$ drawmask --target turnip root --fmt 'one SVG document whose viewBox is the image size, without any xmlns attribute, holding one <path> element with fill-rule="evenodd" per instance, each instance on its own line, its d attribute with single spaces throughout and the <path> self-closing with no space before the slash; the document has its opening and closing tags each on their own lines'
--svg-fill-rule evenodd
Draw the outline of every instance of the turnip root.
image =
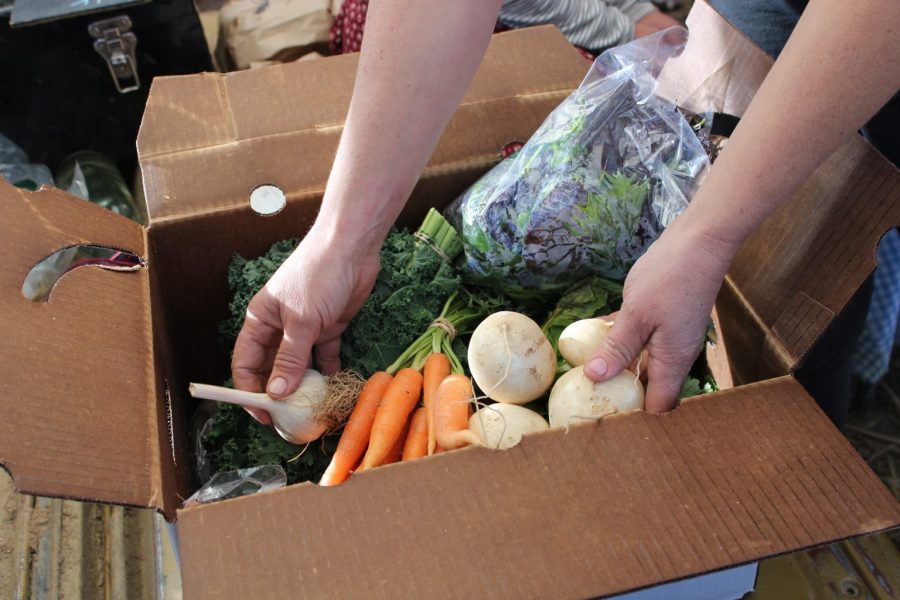
<svg viewBox="0 0 900 600">
<path fill-rule="evenodd" d="M 554 386 L 549 398 L 549 422 L 551 427 L 564 427 L 587 420 L 595 420 L 609 415 L 644 408 L 644 390 L 634 373 L 624 370 L 611 379 L 601 383 L 596 383 L 586 377 L 583 372 L 583 366 L 578 366 L 561 376 Z"/>
<path fill-rule="evenodd" d="M 556 357 L 552 346 L 537 323 L 524 315 L 509 311 L 501 311 L 491 315 L 478 325 L 471 338 L 468 349 L 468 364 L 476 384 L 487 396 L 496 401 L 514 404 L 524 404 L 542 396 L 552 385 L 556 368 Z"/>
<path fill-rule="evenodd" d="M 560 354 L 569 365 L 574 367 L 583 365 L 599 350 L 612 327 L 612 323 L 598 318 L 591 318 L 576 321 L 567 326 L 560 335 L 558 345 Z"/>
<path fill-rule="evenodd" d="M 469 428 L 481 441 L 483 445 L 490 448 L 505 449 L 512 447 L 518 444 L 524 434 L 545 430 L 549 428 L 547 421 L 539 414 L 529 409 L 514 404 L 498 403 L 481 408 L 469 418 Z"/>
</svg>

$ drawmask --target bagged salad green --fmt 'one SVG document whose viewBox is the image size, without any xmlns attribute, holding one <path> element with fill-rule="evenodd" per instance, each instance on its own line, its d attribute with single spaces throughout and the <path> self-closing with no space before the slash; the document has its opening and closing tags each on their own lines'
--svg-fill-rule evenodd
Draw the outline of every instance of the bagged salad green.
<svg viewBox="0 0 900 600">
<path fill-rule="evenodd" d="M 494 286 L 513 296 L 541 300 L 558 293 L 590 274 L 620 280 L 668 224 L 683 211 L 709 162 L 698 135 L 674 104 L 654 94 L 657 74 L 667 59 L 683 51 L 688 32 L 682 28 L 673 28 L 605 52 L 597 58 L 581 85 L 550 114 L 522 149 L 488 172 L 449 207 L 446 213 L 462 236 L 464 250 L 464 274 L 475 283 Z"/>
</svg>

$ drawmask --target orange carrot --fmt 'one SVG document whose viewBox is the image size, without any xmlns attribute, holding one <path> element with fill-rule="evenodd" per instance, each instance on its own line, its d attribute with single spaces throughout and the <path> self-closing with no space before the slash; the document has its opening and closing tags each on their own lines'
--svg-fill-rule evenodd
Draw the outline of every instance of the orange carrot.
<svg viewBox="0 0 900 600">
<path fill-rule="evenodd" d="M 439 447 L 444 450 L 450 450 L 471 444 L 480 444 L 478 437 L 468 429 L 468 419 L 469 407 L 474 396 L 472 384 L 469 378 L 460 374 L 451 374 L 442 381 L 437 390 L 434 401 L 434 422 L 436 442 Z"/>
<path fill-rule="evenodd" d="M 381 403 L 376 413 L 371 432 L 368 449 L 364 457 L 360 470 L 372 468 L 382 464 L 389 457 L 391 450 L 397 441 L 410 414 L 418 403 L 422 388 L 423 377 L 417 370 L 410 368 L 404 368 L 398 372 L 388 387 Z"/>
<path fill-rule="evenodd" d="M 403 455 L 403 451 L 410 427 L 410 419 L 407 420 L 400 435 L 391 450 L 386 460 L 381 464 L 389 464 L 397 462 L 400 462 Z"/>
<path fill-rule="evenodd" d="M 426 408 L 422 407 L 417 409 L 413 414 L 410 421 L 409 430 L 402 453 L 402 461 L 412 460 L 426 455 L 428 448 L 428 428 Z"/>
<path fill-rule="evenodd" d="M 393 377 L 384 371 L 379 371 L 372 375 L 368 380 L 361 391 L 355 407 L 344 429 L 331 462 L 320 480 L 319 484 L 325 486 L 336 485 L 346 480 L 363 455 L 367 447 L 370 435 L 377 410 Z"/>
<path fill-rule="evenodd" d="M 434 352 L 427 357 L 423 367 L 423 401 L 427 422 L 427 454 L 433 454 L 436 446 L 434 431 L 433 399 L 438 386 L 451 372 L 450 361 L 444 353 Z"/>
</svg>

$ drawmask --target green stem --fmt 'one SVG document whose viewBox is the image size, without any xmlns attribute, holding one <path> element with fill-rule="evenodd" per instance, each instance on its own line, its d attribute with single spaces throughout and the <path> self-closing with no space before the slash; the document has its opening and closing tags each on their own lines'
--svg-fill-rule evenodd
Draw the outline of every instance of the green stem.
<svg viewBox="0 0 900 600">
<path fill-rule="evenodd" d="M 450 362 L 452 373 L 460 374 L 464 374 L 464 370 L 460 360 L 453 350 L 452 347 L 452 343 L 447 336 L 444 341 L 443 347 L 443 351 L 447 356 Z"/>
<path fill-rule="evenodd" d="M 452 349 L 452 340 L 448 331 L 444 328 L 431 325 L 409 346 L 386 371 L 392 375 L 404 367 L 421 369 L 430 353 L 439 352 L 448 355 L 453 373 L 465 373 L 461 362 Z M 464 290 L 461 295 L 458 291 L 451 295 L 445 303 L 438 317 L 445 319 L 449 322 L 458 335 L 468 335 L 479 322 L 498 307 L 494 304 L 479 300 Z"/>
<path fill-rule="evenodd" d="M 399 370 L 412 363 L 412 362 L 419 353 L 424 343 L 427 349 L 427 344 L 431 341 L 423 335 L 412 343 L 386 370 L 386 372 L 392 375 L 396 374 Z"/>
<path fill-rule="evenodd" d="M 432 243 L 451 259 L 449 260 L 454 260 L 463 250 L 462 243 L 458 235 L 453 226 L 442 217 L 439 212 L 431 207 L 418 231 L 430 239 Z"/>
</svg>

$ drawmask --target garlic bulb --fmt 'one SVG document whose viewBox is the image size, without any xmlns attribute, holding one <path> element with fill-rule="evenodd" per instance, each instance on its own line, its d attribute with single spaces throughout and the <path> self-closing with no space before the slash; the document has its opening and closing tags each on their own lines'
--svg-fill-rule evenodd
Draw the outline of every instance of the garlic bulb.
<svg viewBox="0 0 900 600">
<path fill-rule="evenodd" d="M 321 437 L 329 428 L 328 418 L 322 418 L 322 408 L 328 397 L 328 378 L 317 371 L 308 369 L 297 391 L 282 400 L 274 400 L 264 393 L 256 393 L 205 384 L 190 383 L 189 392 L 193 397 L 212 400 L 265 410 L 271 415 L 273 425 L 280 436 L 290 443 L 305 444 Z"/>
</svg>

